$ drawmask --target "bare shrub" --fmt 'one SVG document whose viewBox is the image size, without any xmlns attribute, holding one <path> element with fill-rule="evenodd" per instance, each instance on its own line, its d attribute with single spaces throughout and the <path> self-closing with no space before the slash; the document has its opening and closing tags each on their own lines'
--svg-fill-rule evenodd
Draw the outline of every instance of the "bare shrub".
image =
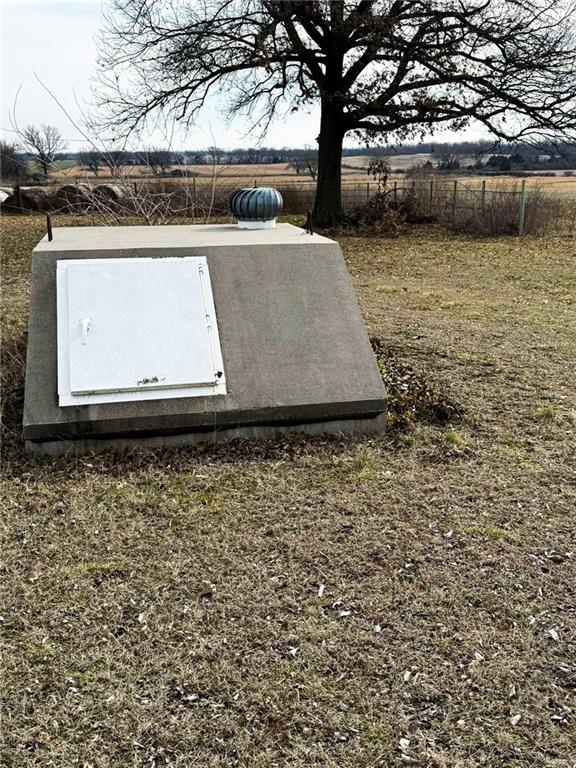
<svg viewBox="0 0 576 768">
<path fill-rule="evenodd" d="M 409 187 L 403 189 L 401 195 L 398 200 L 393 202 L 393 206 L 406 222 L 412 224 L 430 223 L 434 220 L 433 205 L 431 205 L 428 184 L 418 183 L 413 182 Z"/>
<path fill-rule="evenodd" d="M 348 213 L 343 222 L 343 227 L 355 230 L 357 234 L 369 236 L 383 236 L 394 237 L 399 236 L 404 219 L 397 206 L 393 205 L 394 201 L 391 191 L 388 186 L 388 182 L 391 171 L 388 161 L 383 158 L 372 158 L 369 163 L 367 172 L 375 180 L 377 189 L 376 193 L 372 194 L 365 203 L 356 206 Z"/>
<path fill-rule="evenodd" d="M 133 222 L 148 225 L 156 225 L 169 224 L 178 219 L 187 218 L 194 220 L 205 221 L 214 216 L 219 216 L 228 211 L 228 194 L 226 188 L 222 189 L 211 183 L 198 187 L 182 182 L 167 181 L 160 178 L 136 184 L 129 181 L 128 177 L 120 173 L 113 184 L 90 185 L 80 182 L 69 184 L 59 190 L 55 196 L 58 210 L 83 212 L 97 215 L 107 225 L 121 225 L 127 217 Z"/>
<path fill-rule="evenodd" d="M 349 228 L 355 230 L 357 234 L 371 237 L 375 236 L 396 237 L 400 235 L 403 222 L 403 217 L 398 211 L 393 209 L 387 202 L 382 200 L 381 195 L 375 195 L 367 203 L 352 210 L 346 217 L 343 223 L 343 228 Z"/>
<path fill-rule="evenodd" d="M 563 235 L 576 236 L 576 197 L 559 196 L 556 198 L 557 206 L 557 218 L 554 230 Z"/>
<path fill-rule="evenodd" d="M 526 201 L 525 214 L 525 225 L 524 230 L 527 234 L 540 235 L 545 235 L 557 230 L 561 227 L 561 221 L 563 214 L 563 208 L 559 196 L 540 187 L 534 187 L 529 190 Z"/>
<path fill-rule="evenodd" d="M 489 188 L 482 189 L 477 183 L 471 184 L 462 180 L 450 181 L 438 176 L 432 176 L 427 179 L 414 179 L 406 186 L 400 190 L 394 207 L 402 214 L 407 223 L 422 223 L 435 222 L 458 232 L 486 237 L 519 234 L 521 188 L 517 182 L 491 183 Z M 573 231 L 576 220 L 575 202 L 537 185 L 526 188 L 524 233 L 536 235 Z"/>
<path fill-rule="evenodd" d="M 151 225 L 169 224 L 178 218 L 195 216 L 198 212 L 191 193 L 186 184 L 178 184 L 159 180 L 138 184 L 120 183 L 113 185 L 101 185 L 105 188 L 95 188 L 92 198 L 92 210 L 103 218 L 108 225 L 121 224 L 126 217 L 134 219 L 139 223 Z"/>
<path fill-rule="evenodd" d="M 461 196 L 453 212 L 444 208 L 444 222 L 449 224 L 455 231 L 483 236 L 517 235 L 519 231 L 521 190 L 518 185 L 501 184 L 487 192 L 483 198 L 478 189 Z M 547 234 L 558 228 L 562 212 L 558 197 L 537 186 L 533 186 L 526 192 L 524 233 L 535 235 Z"/>
</svg>

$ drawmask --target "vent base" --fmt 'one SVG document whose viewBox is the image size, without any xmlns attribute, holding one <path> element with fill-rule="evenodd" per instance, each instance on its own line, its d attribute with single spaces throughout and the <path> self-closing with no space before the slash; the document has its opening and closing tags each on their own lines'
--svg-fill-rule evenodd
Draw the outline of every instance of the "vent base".
<svg viewBox="0 0 576 768">
<path fill-rule="evenodd" d="M 245 221 L 239 220 L 238 223 L 238 227 L 242 229 L 249 229 L 253 230 L 260 229 L 272 229 L 276 227 L 276 219 L 269 220 L 260 221 L 246 220 Z"/>
</svg>

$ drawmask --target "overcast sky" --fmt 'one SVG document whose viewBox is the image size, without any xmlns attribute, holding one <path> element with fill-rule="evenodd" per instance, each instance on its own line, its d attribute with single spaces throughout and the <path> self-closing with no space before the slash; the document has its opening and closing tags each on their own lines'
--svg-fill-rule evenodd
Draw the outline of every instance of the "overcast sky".
<svg viewBox="0 0 576 768">
<path fill-rule="evenodd" d="M 14 119 L 19 126 L 44 123 L 57 126 L 68 141 L 69 151 L 86 146 L 86 142 L 59 105 L 58 100 L 76 123 L 82 124 L 82 111 L 89 109 L 91 81 L 94 74 L 97 53 L 96 38 L 101 25 L 103 1 L 99 0 L 0 0 L 2 16 L 2 135 L 4 139 L 16 139 L 11 130 Z M 237 119 L 230 126 L 220 117 L 221 109 L 213 102 L 188 132 L 175 135 L 171 143 L 174 148 L 202 148 L 212 144 L 211 133 L 220 147 L 253 146 L 257 141 L 246 133 L 249 126 Z M 298 113 L 273 125 L 263 143 L 274 147 L 314 145 L 319 126 L 319 116 L 316 110 L 308 114 Z M 153 145 L 167 144 L 165 137 L 156 132 L 141 143 Z M 456 136 L 451 133 L 436 134 L 436 140 L 450 141 Z M 466 137 L 477 138 L 482 135 L 471 130 Z M 45 90 L 37 78 L 53 93 L 56 100 Z"/>
</svg>

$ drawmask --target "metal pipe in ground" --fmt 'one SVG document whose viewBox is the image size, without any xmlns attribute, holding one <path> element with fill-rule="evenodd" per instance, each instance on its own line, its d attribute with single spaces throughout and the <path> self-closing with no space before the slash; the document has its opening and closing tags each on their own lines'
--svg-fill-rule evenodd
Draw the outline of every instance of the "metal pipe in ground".
<svg viewBox="0 0 576 768">
<path fill-rule="evenodd" d="M 525 228 L 525 217 L 526 195 L 526 181 L 524 178 L 521 183 L 520 199 L 519 206 L 519 215 L 518 236 L 523 236 Z"/>
</svg>

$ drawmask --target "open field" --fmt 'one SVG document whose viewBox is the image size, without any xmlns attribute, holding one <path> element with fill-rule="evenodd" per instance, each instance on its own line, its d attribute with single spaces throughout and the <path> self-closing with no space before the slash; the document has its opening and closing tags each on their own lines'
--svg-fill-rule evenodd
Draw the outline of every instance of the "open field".
<svg viewBox="0 0 576 768">
<path fill-rule="evenodd" d="M 247 180 L 257 179 L 302 180 L 306 181 L 306 176 L 297 174 L 289 163 L 264 163 L 262 164 L 229 164 L 212 166 L 204 164 L 179 166 L 191 174 L 197 174 L 201 178 L 210 178 L 214 176 L 228 180 L 240 178 Z M 367 155 L 363 156 L 343 157 L 342 162 L 343 175 L 347 178 L 352 177 L 365 178 L 367 165 L 370 159 Z M 405 169 L 415 164 L 423 163 L 434 156 L 423 153 L 415 155 L 396 155 L 390 161 L 393 169 Z M 60 172 L 56 171 L 53 177 L 64 176 L 75 177 L 94 176 L 80 165 L 66 165 Z M 149 168 L 144 165 L 127 166 L 125 170 L 133 178 L 149 177 L 151 173 Z M 99 172 L 99 177 L 105 178 L 108 170 L 104 168 Z"/>
<path fill-rule="evenodd" d="M 406 170 L 416 165 L 421 165 L 429 161 L 433 162 L 437 161 L 435 155 L 431 153 L 417 153 L 415 154 L 403 154 L 391 155 L 387 158 L 392 170 Z M 366 169 L 372 157 L 368 155 L 345 156 L 342 161 L 343 167 L 346 166 L 349 170 L 355 167 L 360 170 Z"/>
<path fill-rule="evenodd" d="M 120 183 L 156 179 L 160 182 L 174 181 L 180 184 L 192 184 L 199 189 L 211 188 L 213 184 L 219 187 L 234 187 L 275 185 L 281 188 L 312 190 L 316 184 L 309 176 L 297 174 L 285 164 L 263 164 L 259 165 L 222 165 L 213 169 L 206 165 L 192 165 L 183 167 L 191 175 L 187 177 L 167 178 L 153 177 L 145 166 L 132 166 L 121 169 Z M 519 189 L 521 180 L 517 177 L 499 175 L 487 176 L 456 174 L 437 174 L 429 178 L 434 178 L 437 184 L 450 187 L 454 181 L 479 190 L 484 180 L 489 191 L 505 187 Z M 357 191 L 359 199 L 364 200 L 367 187 L 376 192 L 376 184 L 368 175 L 362 165 L 368 158 L 344 158 L 342 186 L 345 192 Z M 572 177 L 558 175 L 549 177 L 529 176 L 525 178 L 527 190 L 536 187 L 550 193 L 559 194 L 576 199 L 576 175 Z M 98 177 L 77 166 L 52 175 L 52 179 L 77 182 L 81 179 L 94 183 L 119 182 L 118 177 L 112 178 L 106 168 L 102 169 Z M 410 185 L 412 181 L 399 174 L 390 178 L 389 186 L 396 182 L 399 187 Z"/>
<path fill-rule="evenodd" d="M 240 179 L 242 183 L 251 184 L 258 180 L 268 183 L 271 179 L 279 181 L 300 181 L 312 183 L 312 179 L 303 174 L 299 175 L 286 163 L 262 164 L 226 164 L 213 166 L 205 164 L 196 164 L 177 166 L 190 175 L 190 180 L 195 176 L 200 180 L 210 180 L 214 179 L 228 183 L 235 180 Z M 54 178 L 94 178 L 94 174 L 81 166 L 77 165 L 52 174 Z M 154 176 L 146 165 L 134 165 L 122 167 L 122 175 L 132 179 L 149 178 Z M 366 170 L 360 167 L 356 168 L 350 168 L 343 166 L 343 176 L 348 177 L 365 179 L 366 175 Z M 107 168 L 102 168 L 97 178 L 102 179 L 111 178 Z M 177 167 L 171 166 L 171 170 Z"/>
<path fill-rule="evenodd" d="M 113 768 L 129 766 L 336 768 L 409 765 L 434 768 L 573 768 L 575 762 L 576 612 L 576 490 L 574 470 L 576 415 L 576 243 L 570 238 L 474 239 L 447 235 L 433 228 L 413 229 L 396 240 L 340 238 L 370 334 L 379 339 L 384 366 L 414 373 L 461 406 L 464 417 L 445 424 L 403 411 L 402 377 L 395 384 L 391 427 L 385 438 L 285 440 L 140 455 L 52 461 L 28 460 L 22 455 L 19 432 L 31 249 L 44 232 L 44 217 L 2 217 L 5 448 L 3 509 L 4 545 L 2 629 L 4 634 L 2 765 Z M 90 217 L 54 216 L 54 226 L 90 222 Z"/>
</svg>

